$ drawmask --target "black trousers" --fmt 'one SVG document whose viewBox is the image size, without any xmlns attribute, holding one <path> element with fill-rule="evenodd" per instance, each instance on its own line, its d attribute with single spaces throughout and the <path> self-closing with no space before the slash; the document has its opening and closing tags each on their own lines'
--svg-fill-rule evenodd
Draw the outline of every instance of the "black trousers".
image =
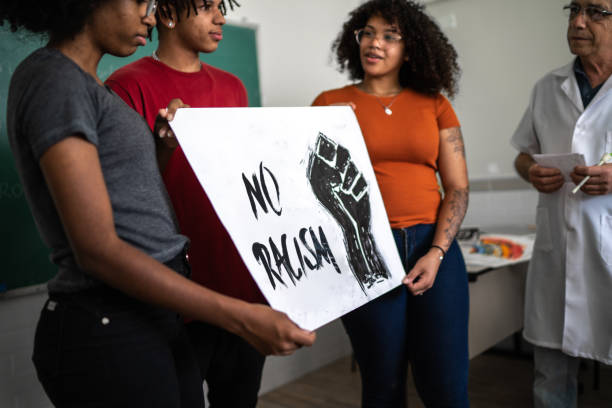
<svg viewBox="0 0 612 408">
<path fill-rule="evenodd" d="M 192 322 L 185 325 L 196 355 L 202 377 L 208 386 L 208 400 L 211 408 L 255 408 L 261 381 L 265 357 L 261 354 L 242 338 L 215 326 L 199 322 Z"/>
<path fill-rule="evenodd" d="M 39 378 L 48 396 L 56 407 L 117 407 L 204 408 L 204 400 L 201 380 L 193 351 L 181 320 L 176 313 L 140 302 L 108 287 L 103 287 L 69 294 L 52 294 L 43 307 L 36 331 L 33 360 Z"/>
</svg>

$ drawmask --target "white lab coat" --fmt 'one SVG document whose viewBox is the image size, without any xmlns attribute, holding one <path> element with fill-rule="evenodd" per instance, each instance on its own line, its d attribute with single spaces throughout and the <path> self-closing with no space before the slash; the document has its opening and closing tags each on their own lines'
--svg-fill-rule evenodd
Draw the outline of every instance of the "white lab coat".
<svg viewBox="0 0 612 408">
<path fill-rule="evenodd" d="M 580 191 L 573 195 L 571 191 L 575 185 L 569 180 L 558 192 L 547 194 L 540 193 L 536 215 L 537 233 L 527 278 L 525 308 L 524 337 L 533 344 L 561 350 L 567 354 L 596 360 L 612 365 L 612 195 L 590 196 Z M 583 154 L 587 165 L 597 164 L 604 152 L 612 152 L 612 77 L 608 79 L 584 111 L 573 69 L 573 62 L 548 74 L 535 85 L 528 108 L 512 138 L 512 145 L 520 151 L 528 154 L 577 152 Z"/>
</svg>

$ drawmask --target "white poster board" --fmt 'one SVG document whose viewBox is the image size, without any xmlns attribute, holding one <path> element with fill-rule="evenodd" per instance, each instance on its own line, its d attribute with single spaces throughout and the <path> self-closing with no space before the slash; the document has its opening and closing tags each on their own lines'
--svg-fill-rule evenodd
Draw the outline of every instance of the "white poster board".
<svg viewBox="0 0 612 408">
<path fill-rule="evenodd" d="M 272 307 L 288 314 L 292 320 L 305 329 L 313 330 L 398 286 L 405 274 L 395 244 L 375 177 L 356 117 L 348 106 L 336 107 L 272 108 L 191 108 L 178 110 L 171 126 L 189 162 L 255 281 Z"/>
</svg>

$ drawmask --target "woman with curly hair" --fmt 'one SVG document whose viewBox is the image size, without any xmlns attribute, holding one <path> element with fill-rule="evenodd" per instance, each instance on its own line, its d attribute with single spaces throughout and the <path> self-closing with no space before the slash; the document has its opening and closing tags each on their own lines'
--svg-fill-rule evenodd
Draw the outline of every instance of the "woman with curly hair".
<svg viewBox="0 0 612 408">
<path fill-rule="evenodd" d="M 459 71 L 456 52 L 439 28 L 423 11 L 423 6 L 407 0 L 370 0 L 353 11 L 333 46 L 341 70 L 347 70 L 356 83 L 320 94 L 312 105 L 351 104 L 358 119 L 375 172 L 399 252 L 407 273 L 402 286 L 344 316 L 342 320 L 351 341 L 362 376 L 362 399 L 364 407 L 405 407 L 405 388 L 409 363 L 420 397 L 428 407 L 465 407 L 469 405 L 467 394 L 468 354 L 468 290 L 466 269 L 459 247 L 454 239 L 465 214 L 468 201 L 468 182 L 464 146 L 457 118 L 449 102 L 440 92 L 453 96 L 456 91 Z M 444 190 L 441 195 L 437 175 Z"/>
<path fill-rule="evenodd" d="M 9 140 L 32 213 L 59 273 L 48 283 L 49 297 L 43 308 L 36 331 L 33 360 L 41 383 L 54 405 L 61 407 L 204 407 L 202 386 L 195 359 L 178 313 L 216 325 L 245 339 L 262 353 L 287 354 L 314 341 L 314 334 L 300 329 L 283 314 L 263 305 L 255 305 L 217 293 L 189 280 L 189 266 L 185 255 L 188 240 L 177 232 L 174 217 L 158 168 L 155 142 L 147 123 L 101 82 L 97 75 L 97 65 L 104 54 L 128 56 L 144 43 L 155 23 L 156 0 L 51 0 L 41 1 L 5 0 L 0 3 L 0 24 L 8 23 L 13 30 L 22 29 L 49 35 L 48 45 L 33 52 L 18 67 L 12 75 L 8 98 L 7 121 Z M 168 122 L 183 102 L 175 99 L 156 118 L 155 133 L 168 133 Z"/>
</svg>

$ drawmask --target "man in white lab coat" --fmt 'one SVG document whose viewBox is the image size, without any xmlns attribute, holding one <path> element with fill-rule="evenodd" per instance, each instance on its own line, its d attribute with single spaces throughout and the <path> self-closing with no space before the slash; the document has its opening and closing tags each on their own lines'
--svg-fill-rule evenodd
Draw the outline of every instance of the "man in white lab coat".
<svg viewBox="0 0 612 408">
<path fill-rule="evenodd" d="M 512 144 L 519 152 L 515 162 L 516 171 L 540 192 L 537 210 L 537 233 L 533 255 L 529 268 L 526 291 L 524 338 L 535 345 L 534 355 L 535 367 L 534 402 L 536 407 L 576 407 L 578 356 L 612 365 L 612 164 L 596 166 L 604 153 L 612 152 L 612 14 L 612 0 L 575 0 L 565 7 L 569 17 L 567 35 L 570 51 L 577 57 L 571 63 L 548 74 L 535 85 L 529 105 L 512 139 Z M 566 180 L 559 169 L 537 165 L 532 156 L 539 153 L 582 153 L 588 166 L 576 166 Z M 574 194 L 571 190 L 587 176 L 589 180 Z"/>
</svg>

